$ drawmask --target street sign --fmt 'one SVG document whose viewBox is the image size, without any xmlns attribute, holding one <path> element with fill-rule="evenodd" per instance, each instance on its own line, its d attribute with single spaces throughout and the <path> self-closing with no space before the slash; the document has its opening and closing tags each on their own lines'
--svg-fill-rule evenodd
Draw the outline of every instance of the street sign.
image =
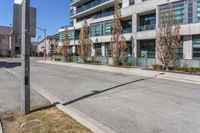
<svg viewBox="0 0 200 133">
<path fill-rule="evenodd" d="M 13 15 L 13 33 L 17 34 L 21 34 L 22 24 L 21 26 L 22 22 L 22 5 L 20 4 L 14 4 Z M 32 7 L 30 7 L 30 31 L 31 37 L 36 37 L 36 12 L 37 14 L 36 8 Z M 15 1 L 18 3 L 20 3 L 20 0 L 17 0 L 19 1 Z"/>
</svg>

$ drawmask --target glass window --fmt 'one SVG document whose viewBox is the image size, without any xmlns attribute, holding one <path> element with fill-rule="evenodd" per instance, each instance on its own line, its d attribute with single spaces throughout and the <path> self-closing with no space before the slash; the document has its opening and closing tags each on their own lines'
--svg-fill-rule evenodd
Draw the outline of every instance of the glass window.
<svg viewBox="0 0 200 133">
<path fill-rule="evenodd" d="M 110 57 L 111 56 L 110 43 L 105 43 L 105 56 Z"/>
<path fill-rule="evenodd" d="M 176 14 L 176 18 L 178 22 L 183 23 L 184 19 L 184 2 L 182 1 L 180 2 L 176 2 L 172 4 L 172 9 L 175 14 Z M 160 7 L 160 13 L 166 13 L 170 11 L 170 10 L 167 4 Z"/>
<path fill-rule="evenodd" d="M 133 57 L 132 56 L 132 42 L 127 42 L 128 48 L 127 46 L 126 53 L 127 51 L 127 56 Z"/>
<path fill-rule="evenodd" d="M 200 58 L 200 35 L 196 35 L 192 37 L 193 47 L 193 57 L 196 58 Z"/>
<path fill-rule="evenodd" d="M 177 59 L 183 59 L 183 37 L 181 37 L 182 42 L 181 40 L 181 46 L 178 48 Z"/>
<path fill-rule="evenodd" d="M 98 44 L 94 44 L 95 54 L 95 56 L 101 56 L 102 55 L 101 52 L 101 44 L 97 43 Z"/>
<path fill-rule="evenodd" d="M 128 20 L 126 21 L 122 21 L 122 25 L 123 33 L 131 33 L 132 31 L 132 20 Z"/>
<path fill-rule="evenodd" d="M 155 40 L 144 40 L 140 41 L 140 55 L 138 56 L 142 57 L 142 53 L 147 52 L 147 58 L 155 58 Z"/>
<path fill-rule="evenodd" d="M 140 16 L 140 25 L 138 27 L 138 31 L 139 31 L 154 30 L 156 26 L 156 14 L 148 14 L 150 15 L 146 15 Z"/>
<path fill-rule="evenodd" d="M 200 21 L 200 0 L 198 0 L 197 3 L 196 8 L 196 12 L 197 14 L 196 13 L 197 21 Z"/>
<path fill-rule="evenodd" d="M 134 5 L 135 4 L 135 0 L 129 0 L 129 5 Z"/>
<path fill-rule="evenodd" d="M 100 36 L 101 30 L 100 32 L 101 27 L 100 29 L 100 24 L 96 24 L 98 25 L 94 25 L 90 26 L 90 36 L 92 37 L 96 36 Z"/>
<path fill-rule="evenodd" d="M 106 22 L 104 26 L 104 35 L 111 35 L 112 26 L 112 22 Z"/>
</svg>

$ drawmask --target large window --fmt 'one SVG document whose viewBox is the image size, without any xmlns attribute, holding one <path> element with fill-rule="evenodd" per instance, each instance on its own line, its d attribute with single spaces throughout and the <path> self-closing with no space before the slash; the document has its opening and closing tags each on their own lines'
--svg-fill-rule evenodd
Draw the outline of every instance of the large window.
<svg viewBox="0 0 200 133">
<path fill-rule="evenodd" d="M 196 6 L 196 10 L 197 12 L 196 16 L 198 23 L 200 20 L 200 0 L 198 0 Z"/>
<path fill-rule="evenodd" d="M 101 52 L 101 44 L 99 43 L 95 44 L 94 43 L 95 55 L 96 56 L 101 56 L 102 55 Z"/>
<path fill-rule="evenodd" d="M 110 43 L 105 43 L 105 56 L 110 57 L 111 56 Z"/>
<path fill-rule="evenodd" d="M 104 35 L 111 35 L 112 26 L 112 22 L 106 22 L 104 25 Z"/>
<path fill-rule="evenodd" d="M 134 5 L 135 4 L 135 0 L 129 0 L 129 5 Z"/>
<path fill-rule="evenodd" d="M 176 2 L 172 4 L 172 9 L 175 14 L 176 14 L 176 18 L 178 22 L 183 23 L 184 21 L 184 1 L 179 1 L 181 2 Z M 168 5 L 167 4 L 165 5 L 160 6 L 160 13 L 166 13 L 170 11 L 170 9 Z"/>
<path fill-rule="evenodd" d="M 140 16 L 140 24 L 138 28 L 138 32 L 139 31 L 154 30 L 156 25 L 156 14 L 148 14 L 150 15 L 146 15 Z"/>
<path fill-rule="evenodd" d="M 147 58 L 155 58 L 155 40 L 144 40 L 140 41 L 140 55 L 138 56 L 143 57 L 143 54 L 146 53 L 147 53 Z"/>
<path fill-rule="evenodd" d="M 101 34 L 101 30 L 100 32 L 101 29 L 100 24 L 96 24 L 98 25 L 94 25 L 90 26 L 90 36 L 92 37 L 96 36 L 100 36 Z"/>
<path fill-rule="evenodd" d="M 75 34 L 74 31 L 69 31 L 68 33 L 68 37 L 70 40 L 74 40 L 74 36 L 76 41 L 78 39 L 79 39 L 80 30 L 75 30 Z"/>
<path fill-rule="evenodd" d="M 196 35 L 192 37 L 193 47 L 193 57 L 196 58 L 200 58 L 200 35 Z"/>
<path fill-rule="evenodd" d="M 132 20 L 128 20 L 126 21 L 122 21 L 122 25 L 123 33 L 131 33 L 132 31 Z"/>
<path fill-rule="evenodd" d="M 132 42 L 127 42 L 128 48 L 127 46 L 126 53 L 127 51 L 127 56 L 133 57 L 132 56 Z"/>
</svg>

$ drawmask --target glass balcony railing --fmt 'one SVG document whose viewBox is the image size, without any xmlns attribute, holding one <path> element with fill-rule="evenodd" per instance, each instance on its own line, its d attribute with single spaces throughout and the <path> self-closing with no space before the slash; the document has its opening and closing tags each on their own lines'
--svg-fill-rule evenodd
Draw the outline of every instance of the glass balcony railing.
<svg viewBox="0 0 200 133">
<path fill-rule="evenodd" d="M 124 35 L 125 34 L 128 33 L 132 33 L 132 28 L 126 28 L 124 29 L 123 30 Z"/>
<path fill-rule="evenodd" d="M 77 14 L 86 10 L 90 9 L 103 3 L 108 1 L 110 0 L 96 0 L 92 2 L 85 5 L 81 5 L 83 6 L 77 8 L 76 13 Z"/>
<path fill-rule="evenodd" d="M 143 31 L 154 30 L 156 27 L 156 25 L 145 25 L 143 26 L 138 26 L 137 31 Z"/>
<path fill-rule="evenodd" d="M 75 2 L 80 0 L 70 0 L 70 3 L 74 3 Z"/>
</svg>

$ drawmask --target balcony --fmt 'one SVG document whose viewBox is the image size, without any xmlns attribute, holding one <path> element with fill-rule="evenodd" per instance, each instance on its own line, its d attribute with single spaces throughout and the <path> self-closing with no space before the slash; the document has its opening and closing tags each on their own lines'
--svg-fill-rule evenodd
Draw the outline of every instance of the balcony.
<svg viewBox="0 0 200 133">
<path fill-rule="evenodd" d="M 72 19 L 86 16 L 90 15 L 103 10 L 114 6 L 114 0 L 96 0 L 88 4 L 82 6 L 76 9 L 77 10 L 73 12 L 71 17 Z"/>
<path fill-rule="evenodd" d="M 80 0 L 70 0 L 70 4 L 75 3 L 76 2 Z"/>
<path fill-rule="evenodd" d="M 70 0 L 70 5 L 76 7 L 84 4 L 85 3 L 89 2 L 90 1 L 92 0 Z"/>
<path fill-rule="evenodd" d="M 125 28 L 127 29 L 123 29 L 123 34 L 130 33 L 132 33 L 132 28 Z"/>
<path fill-rule="evenodd" d="M 92 8 L 105 2 L 110 1 L 108 0 L 96 0 L 88 4 L 84 5 L 79 8 L 77 8 L 76 12 L 77 14 L 81 12 Z"/>
<path fill-rule="evenodd" d="M 137 28 L 137 31 L 142 31 L 155 30 L 156 29 L 156 25 L 146 25 L 142 26 L 138 26 Z"/>
</svg>

